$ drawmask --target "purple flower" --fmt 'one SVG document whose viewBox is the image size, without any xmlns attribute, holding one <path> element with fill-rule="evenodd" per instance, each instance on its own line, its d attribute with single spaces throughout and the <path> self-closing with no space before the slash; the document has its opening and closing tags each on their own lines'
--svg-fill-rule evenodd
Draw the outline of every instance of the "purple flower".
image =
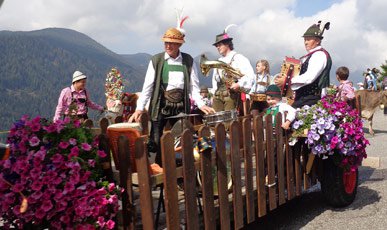
<svg viewBox="0 0 387 230">
<path fill-rule="evenodd" d="M 73 157 L 78 157 L 79 153 L 79 148 L 77 146 L 73 146 L 75 147 L 71 148 L 70 153 L 68 156 L 69 160 L 70 159 Z"/>
</svg>

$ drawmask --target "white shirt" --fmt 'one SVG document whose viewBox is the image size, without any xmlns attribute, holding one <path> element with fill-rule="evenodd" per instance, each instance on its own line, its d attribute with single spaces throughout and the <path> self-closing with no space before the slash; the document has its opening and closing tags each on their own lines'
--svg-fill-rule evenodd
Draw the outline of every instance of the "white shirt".
<svg viewBox="0 0 387 230">
<path fill-rule="evenodd" d="M 327 58 L 326 54 L 322 51 L 315 51 L 311 56 L 309 60 L 308 67 L 306 72 L 298 76 L 294 76 L 291 81 L 291 88 L 292 90 L 296 90 L 302 87 L 303 86 L 310 84 L 320 75 L 325 68 L 327 64 Z M 310 53 L 316 50 L 321 49 L 321 46 L 318 46 L 308 52 Z M 307 56 L 301 59 L 302 63 L 306 61 L 309 56 Z"/>
<path fill-rule="evenodd" d="M 253 85 L 250 91 L 250 95 L 252 93 L 265 93 L 268 85 L 266 86 L 264 86 L 256 83 L 260 82 L 264 82 L 269 84 L 269 86 L 272 82 L 272 78 L 269 74 L 261 75 L 263 74 L 258 74 L 256 78 L 254 78 Z"/>
<path fill-rule="evenodd" d="M 250 90 L 253 84 L 255 76 L 254 71 L 251 65 L 249 60 L 244 56 L 243 55 L 238 53 L 238 55 L 235 51 L 231 51 L 224 57 L 220 57 L 218 60 L 226 63 L 231 65 L 234 69 L 238 70 L 245 75 L 238 80 L 238 84 L 243 88 L 247 90 L 247 91 Z M 211 91 L 214 95 L 217 89 L 217 82 L 221 82 L 221 76 L 218 74 L 222 71 L 219 69 L 214 69 L 213 73 L 212 82 L 213 87 L 212 87 Z"/>
<path fill-rule="evenodd" d="M 144 110 L 146 105 L 150 99 L 152 95 L 153 91 L 153 86 L 155 82 L 156 73 L 153 64 L 150 60 L 148 67 L 145 78 L 143 87 L 142 92 L 137 101 L 137 106 L 136 110 Z M 199 81 L 195 64 L 193 62 L 190 78 L 191 85 L 189 89 L 189 93 L 190 93 L 197 104 L 200 109 L 205 104 L 201 98 L 200 95 Z M 184 76 L 182 72 L 176 72 L 170 71 L 169 76 L 168 85 L 166 89 L 167 90 L 178 88 L 183 89 L 184 87 Z M 171 57 L 166 53 L 164 55 L 165 59 L 169 65 L 182 65 L 182 56 L 180 51 L 179 54 L 175 59 Z"/>
<path fill-rule="evenodd" d="M 293 122 L 295 119 L 296 113 L 296 109 L 289 105 L 290 104 L 280 102 L 277 104 L 278 108 L 278 112 L 280 112 L 282 116 L 282 123 L 284 123 L 287 119 L 288 120 L 291 122 Z M 286 116 L 286 120 L 285 119 L 285 112 L 287 112 Z"/>
</svg>

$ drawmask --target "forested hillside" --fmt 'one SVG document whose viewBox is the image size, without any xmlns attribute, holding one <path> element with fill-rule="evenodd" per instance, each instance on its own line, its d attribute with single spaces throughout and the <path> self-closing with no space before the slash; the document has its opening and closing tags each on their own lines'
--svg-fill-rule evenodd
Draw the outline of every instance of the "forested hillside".
<svg viewBox="0 0 387 230">
<path fill-rule="evenodd" d="M 72 73 L 76 70 L 80 70 L 88 76 L 87 86 L 91 99 L 100 104 L 104 104 L 105 100 L 104 91 L 104 83 L 107 72 L 113 67 L 117 67 L 121 72 L 125 80 L 125 91 L 130 92 L 139 91 L 142 86 L 145 68 L 149 60 L 149 55 L 139 54 L 138 59 L 136 55 L 130 55 L 130 58 L 124 57 L 110 51 L 86 35 L 72 30 L 55 28 L 51 28 L 37 31 L 21 32 L 0 31 L 0 130 L 9 129 L 11 124 L 25 114 L 32 116 L 40 115 L 52 119 L 61 89 L 71 85 Z"/>
</svg>

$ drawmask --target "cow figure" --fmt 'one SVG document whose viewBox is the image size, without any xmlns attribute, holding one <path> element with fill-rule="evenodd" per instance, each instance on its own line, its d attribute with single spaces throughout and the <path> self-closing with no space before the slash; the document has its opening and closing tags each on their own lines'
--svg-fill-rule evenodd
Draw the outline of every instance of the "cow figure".
<svg viewBox="0 0 387 230">
<path fill-rule="evenodd" d="M 387 105 L 387 91 L 377 91 L 363 90 L 359 90 L 355 92 L 356 96 L 360 95 L 361 111 L 361 116 L 367 120 L 369 125 L 369 133 L 374 136 L 374 131 L 372 128 L 372 122 L 373 116 L 377 108 L 378 109 L 381 103 L 382 104 L 383 104 L 385 108 Z"/>
</svg>

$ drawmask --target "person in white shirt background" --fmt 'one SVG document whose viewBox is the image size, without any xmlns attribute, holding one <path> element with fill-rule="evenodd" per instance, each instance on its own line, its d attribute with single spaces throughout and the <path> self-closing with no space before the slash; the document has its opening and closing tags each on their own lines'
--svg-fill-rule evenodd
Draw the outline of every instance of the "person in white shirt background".
<svg viewBox="0 0 387 230">
<path fill-rule="evenodd" d="M 226 63 L 236 70 L 239 70 L 243 75 L 237 82 L 235 81 L 230 85 L 226 84 L 225 80 L 225 71 L 222 69 L 214 69 L 212 79 L 212 94 L 214 95 L 213 100 L 213 107 L 217 112 L 222 111 L 227 111 L 236 109 L 239 105 L 238 103 L 241 101 L 240 95 L 240 91 L 248 92 L 251 88 L 254 80 L 254 71 L 249 61 L 246 57 L 241 54 L 234 51 L 234 45 L 232 41 L 233 39 L 227 32 L 228 28 L 229 28 L 235 24 L 231 24 L 226 27 L 223 33 L 216 35 L 216 39 L 214 45 L 218 51 L 221 56 L 218 60 Z"/>
</svg>

